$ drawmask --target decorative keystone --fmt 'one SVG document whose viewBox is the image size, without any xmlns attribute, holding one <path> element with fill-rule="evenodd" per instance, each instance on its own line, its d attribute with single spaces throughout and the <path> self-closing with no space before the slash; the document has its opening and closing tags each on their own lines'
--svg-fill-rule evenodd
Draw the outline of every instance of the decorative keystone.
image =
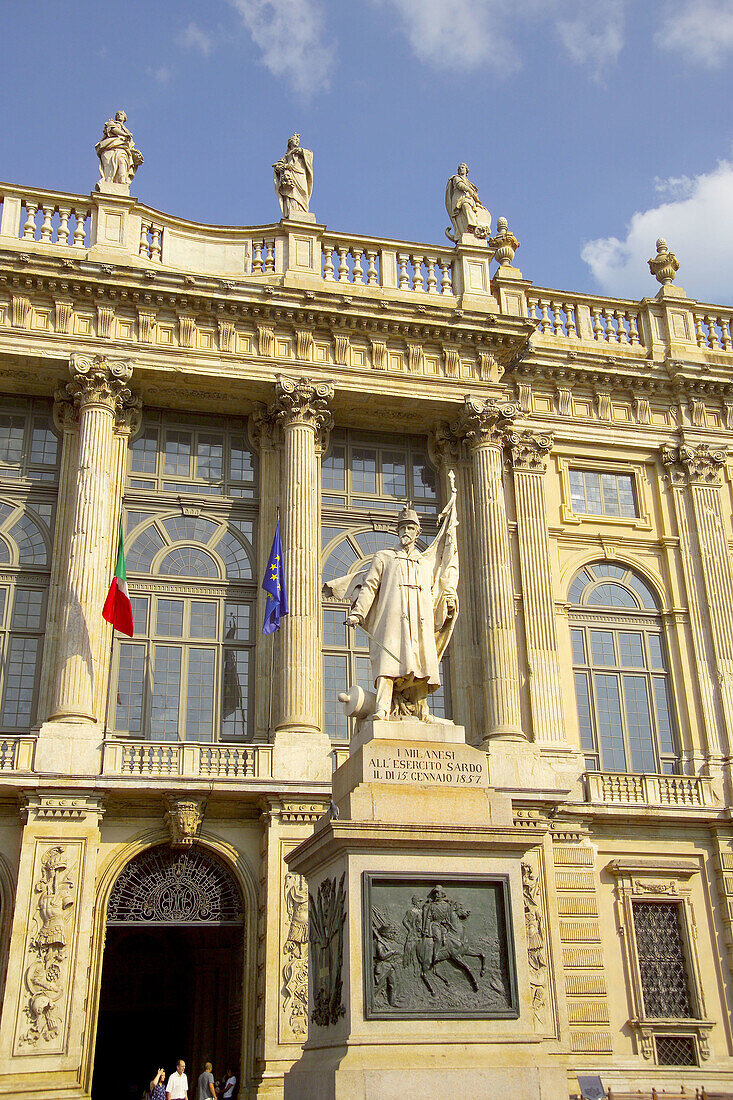
<svg viewBox="0 0 733 1100">
<path fill-rule="evenodd" d="M 192 846 L 203 820 L 203 803 L 199 800 L 168 798 L 167 803 L 167 810 L 165 816 L 165 821 L 169 829 L 172 848 L 187 848 Z"/>
<path fill-rule="evenodd" d="M 496 224 L 497 234 L 488 240 L 488 246 L 495 250 L 495 258 L 499 263 L 500 267 L 512 266 L 515 253 L 521 244 L 509 229 L 507 218 L 499 217 Z"/>
<path fill-rule="evenodd" d="M 680 265 L 674 253 L 670 252 L 665 239 L 659 238 L 656 243 L 657 255 L 648 261 L 650 271 L 661 285 L 668 285 L 673 283 Z"/>
</svg>

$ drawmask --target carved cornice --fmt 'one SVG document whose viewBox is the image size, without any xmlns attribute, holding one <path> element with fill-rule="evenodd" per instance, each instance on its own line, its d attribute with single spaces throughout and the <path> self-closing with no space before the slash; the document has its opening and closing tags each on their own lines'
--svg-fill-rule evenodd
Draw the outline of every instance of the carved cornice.
<svg viewBox="0 0 733 1100">
<path fill-rule="evenodd" d="M 75 794 L 71 795 L 65 794 L 26 792 L 23 797 L 23 804 L 21 808 L 21 818 L 24 822 L 69 821 L 98 823 L 104 813 L 104 799 L 98 795 Z"/>
<path fill-rule="evenodd" d="M 58 388 L 55 394 L 55 408 L 54 413 L 57 424 L 62 430 L 69 430 L 78 420 L 79 413 L 84 409 L 93 406 L 101 406 L 111 411 L 114 417 L 116 431 L 132 434 L 139 429 L 141 413 L 141 399 L 133 393 L 127 384 L 132 376 L 132 367 L 129 360 L 113 359 L 100 355 L 90 355 L 74 353 L 70 358 L 71 381 Z"/>
<path fill-rule="evenodd" d="M 512 465 L 515 471 L 534 473 L 544 473 L 547 465 L 546 461 L 554 443 L 554 434 L 545 432 L 538 432 L 531 429 L 525 429 L 519 432 L 512 432 L 508 433 L 509 451 Z"/>
<path fill-rule="evenodd" d="M 519 414 L 518 406 L 508 401 L 498 402 L 491 398 L 482 399 L 469 395 L 465 395 L 463 411 L 451 426 L 451 430 L 456 437 L 465 440 L 470 449 L 486 446 L 502 446 L 506 443 L 515 419 Z"/>
<path fill-rule="evenodd" d="M 661 460 L 673 485 L 693 485 L 716 486 L 721 485 L 721 474 L 727 460 L 727 451 L 725 447 L 712 447 L 705 443 L 695 446 L 681 445 L 665 445 L 660 450 Z"/>
<path fill-rule="evenodd" d="M 328 434 L 334 423 L 329 404 L 334 394 L 334 386 L 332 382 L 315 380 L 308 378 L 295 378 L 280 375 L 276 376 L 276 399 L 271 407 L 271 411 L 277 423 L 285 430 L 292 426 L 303 425 L 313 428 L 319 445 L 324 448 Z"/>
</svg>

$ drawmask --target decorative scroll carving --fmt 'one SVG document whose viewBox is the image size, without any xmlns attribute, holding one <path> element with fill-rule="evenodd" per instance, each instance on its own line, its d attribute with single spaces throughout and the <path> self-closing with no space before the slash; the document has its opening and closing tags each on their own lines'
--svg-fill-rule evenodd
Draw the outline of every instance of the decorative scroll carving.
<svg viewBox="0 0 733 1100">
<path fill-rule="evenodd" d="M 651 424 L 651 408 L 648 398 L 634 394 L 633 401 L 634 413 L 638 424 Z"/>
<path fill-rule="evenodd" d="M 650 881 L 638 879 L 633 879 L 631 885 L 633 894 L 651 894 L 676 895 L 678 892 L 678 886 L 677 882 L 673 880 L 663 881 Z"/>
<path fill-rule="evenodd" d="M 296 337 L 296 359 L 306 362 L 311 362 L 314 357 L 314 335 L 312 330 L 308 329 L 296 329 L 295 333 Z"/>
<path fill-rule="evenodd" d="M 97 315 L 97 333 L 100 338 L 107 339 L 112 338 L 115 315 L 115 308 L 110 306 L 97 305 L 96 309 Z"/>
<path fill-rule="evenodd" d="M 662 461 L 673 484 L 690 484 L 719 485 L 721 480 L 721 472 L 727 460 L 727 453 L 724 447 L 713 448 L 703 442 L 695 447 L 685 445 L 673 446 L 663 446 L 660 452 Z"/>
<path fill-rule="evenodd" d="M 176 851 L 163 845 L 145 851 L 128 863 L 114 885 L 108 906 L 107 924 L 137 923 L 156 924 L 218 924 L 241 925 L 244 919 L 240 895 L 233 879 L 217 859 L 199 847 Z"/>
<path fill-rule="evenodd" d="M 73 301 L 64 299 L 55 299 L 55 321 L 54 323 L 55 331 L 60 334 L 70 334 L 71 330 L 71 323 L 73 315 Z"/>
<path fill-rule="evenodd" d="M 271 326 L 257 325 L 258 349 L 259 355 L 265 357 L 272 357 L 274 353 L 274 330 Z"/>
<path fill-rule="evenodd" d="M 29 299 L 23 296 L 15 295 L 11 295 L 12 311 L 12 323 L 13 327 L 20 328 L 30 327 L 31 303 Z"/>
<path fill-rule="evenodd" d="M 305 879 L 299 874 L 290 872 L 285 875 L 284 888 L 284 897 L 288 926 L 287 936 L 283 947 L 284 963 L 282 970 L 283 992 L 283 1008 L 289 1029 L 297 1041 L 304 1041 L 308 1031 L 308 961 L 307 954 L 308 932 L 308 889 Z"/>
<path fill-rule="evenodd" d="M 529 968 L 530 972 L 530 985 L 533 1013 L 537 1023 L 543 1023 L 546 1015 L 547 962 L 539 883 L 532 867 L 528 862 L 522 862 L 522 873 L 523 896 Z"/>
<path fill-rule="evenodd" d="M 194 345 L 194 339 L 196 327 L 195 321 L 195 317 L 190 315 L 178 315 L 179 341 L 179 346 L 186 348 L 192 348 Z"/>
<path fill-rule="evenodd" d="M 376 370 L 382 370 L 386 369 L 387 361 L 387 346 L 385 340 L 370 338 L 372 364 L 372 368 Z"/>
<path fill-rule="evenodd" d="M 75 883 L 65 845 L 50 846 L 41 859 L 41 873 L 34 889 L 37 900 L 33 915 L 34 931 L 29 946 L 30 961 L 25 971 L 24 980 L 28 998 L 25 1011 L 29 1025 L 19 1040 L 21 1045 L 32 1045 L 57 1039 L 64 1020 L 58 1004 L 66 992 L 68 931 L 72 908 L 75 903 Z"/>
<path fill-rule="evenodd" d="M 479 350 L 478 355 L 478 374 L 480 379 L 484 381 L 497 382 L 501 378 L 504 373 L 504 369 L 499 363 L 495 355 L 485 350 Z"/>
<path fill-rule="evenodd" d="M 86 406 L 100 404 L 111 408 L 116 419 L 118 429 L 134 429 L 141 405 L 140 399 L 132 393 L 127 384 L 132 376 L 132 368 L 129 361 L 113 359 L 98 355 L 94 356 L 74 353 L 70 359 L 71 381 L 58 388 L 55 396 L 57 404 L 63 407 L 58 410 L 57 418 L 63 426 L 73 415 L 72 406 L 77 412 Z"/>
<path fill-rule="evenodd" d="M 141 343 L 153 343 L 153 338 L 157 321 L 157 313 L 152 310 L 138 309 L 138 325 L 139 339 Z"/>
<path fill-rule="evenodd" d="M 543 473 L 546 469 L 546 459 L 553 446 L 554 438 L 553 433 L 540 433 L 527 429 L 520 432 L 513 432 L 508 435 L 512 465 L 517 470 L 534 473 Z"/>
<path fill-rule="evenodd" d="M 234 322 L 221 318 L 217 318 L 217 322 L 219 341 L 219 351 L 229 353 L 233 351 L 233 344 L 235 329 Z"/>
<path fill-rule="evenodd" d="M 464 408 L 452 427 L 453 432 L 459 437 L 465 439 L 471 449 L 488 445 L 503 446 L 507 439 L 507 434 L 519 412 L 518 406 L 509 402 L 498 402 L 490 398 L 482 399 L 467 394 L 464 399 Z"/>
<path fill-rule="evenodd" d="M 452 431 L 449 424 L 445 422 L 439 422 L 428 437 L 428 446 L 430 458 L 434 465 L 439 468 L 445 463 L 454 464 L 461 459 L 461 442 Z"/>
<path fill-rule="evenodd" d="M 334 359 L 336 364 L 341 365 L 348 365 L 349 361 L 350 343 L 350 338 L 348 334 L 344 333 L 334 333 Z"/>
<path fill-rule="evenodd" d="M 346 916 L 345 871 L 338 882 L 336 878 L 324 878 L 319 885 L 317 895 L 309 895 L 309 937 L 312 951 L 314 1006 L 311 1016 L 312 1021 L 323 1028 L 336 1023 L 346 1013 L 342 998 L 343 930 Z"/>
<path fill-rule="evenodd" d="M 203 820 L 203 804 L 202 800 L 168 798 L 167 803 L 167 810 L 165 816 L 165 820 L 170 832 L 172 848 L 189 848 L 194 842 Z"/>
<path fill-rule="evenodd" d="M 272 408 L 275 418 L 284 427 L 296 424 L 312 426 L 315 430 L 317 441 L 321 442 L 334 424 L 330 410 L 329 403 L 334 393 L 333 382 L 317 381 L 306 378 L 291 378 L 280 375 L 276 379 L 276 400 Z"/>
</svg>

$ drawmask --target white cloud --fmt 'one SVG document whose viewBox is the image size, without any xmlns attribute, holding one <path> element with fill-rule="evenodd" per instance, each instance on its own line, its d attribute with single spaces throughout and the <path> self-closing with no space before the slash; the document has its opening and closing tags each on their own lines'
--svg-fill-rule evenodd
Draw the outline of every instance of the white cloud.
<svg viewBox="0 0 733 1100">
<path fill-rule="evenodd" d="M 179 44 L 185 47 L 197 50 L 204 56 L 207 57 L 211 54 L 214 45 L 212 37 L 200 28 L 195 22 L 191 22 L 179 36 Z"/>
<path fill-rule="evenodd" d="M 716 68 L 722 65 L 727 55 L 733 52 L 733 6 L 730 0 L 666 0 L 664 16 L 660 27 L 655 37 L 655 44 L 663 48 L 680 54 L 685 59 L 699 63 L 709 68 Z"/>
<path fill-rule="evenodd" d="M 307 98 L 317 92 L 328 88 L 334 63 L 334 49 L 325 39 L 321 8 L 317 0 L 230 0 L 262 54 L 263 63 L 273 75 L 285 78 L 298 93 Z"/>
<path fill-rule="evenodd" d="M 648 271 L 647 260 L 655 254 L 655 239 L 663 236 L 681 264 L 677 280 L 690 296 L 703 301 L 728 302 L 733 291 L 730 258 L 733 250 L 733 161 L 721 160 L 712 172 L 692 178 L 678 177 L 657 184 L 657 190 L 678 197 L 632 216 L 624 241 L 612 236 L 586 242 L 581 254 L 604 292 L 624 297 L 652 296 L 658 288 Z M 685 191 L 678 191 L 683 180 Z"/>
<path fill-rule="evenodd" d="M 504 75 L 520 67 L 520 55 L 512 40 L 517 23 L 539 22 L 552 23 L 572 61 L 600 72 L 616 60 L 624 42 L 626 0 L 515 0 L 510 5 L 504 0 L 371 0 L 394 11 L 412 49 L 417 57 L 440 68 L 469 71 L 485 65 Z"/>
<path fill-rule="evenodd" d="M 166 66 L 161 66 L 154 69 L 149 69 L 148 71 L 160 85 L 165 85 L 169 83 L 172 75 L 172 72 L 170 68 Z"/>
</svg>

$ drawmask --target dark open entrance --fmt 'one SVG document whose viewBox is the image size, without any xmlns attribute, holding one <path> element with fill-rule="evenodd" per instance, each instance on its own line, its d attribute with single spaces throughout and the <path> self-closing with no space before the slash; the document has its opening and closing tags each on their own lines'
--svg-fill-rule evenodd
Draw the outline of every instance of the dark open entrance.
<svg viewBox="0 0 733 1100">
<path fill-rule="evenodd" d="M 200 848 L 178 851 L 163 846 L 146 851 L 127 866 L 114 886 L 109 904 L 92 1093 L 93 1100 L 139 1100 L 159 1065 L 169 1074 L 180 1057 L 186 1061 L 190 1097 L 196 1096 L 195 1084 L 206 1060 L 212 1061 L 217 1079 L 231 1066 L 238 1076 L 242 1036 L 241 986 L 242 980 L 243 915 L 240 895 L 229 873 L 215 857 Z"/>
</svg>

